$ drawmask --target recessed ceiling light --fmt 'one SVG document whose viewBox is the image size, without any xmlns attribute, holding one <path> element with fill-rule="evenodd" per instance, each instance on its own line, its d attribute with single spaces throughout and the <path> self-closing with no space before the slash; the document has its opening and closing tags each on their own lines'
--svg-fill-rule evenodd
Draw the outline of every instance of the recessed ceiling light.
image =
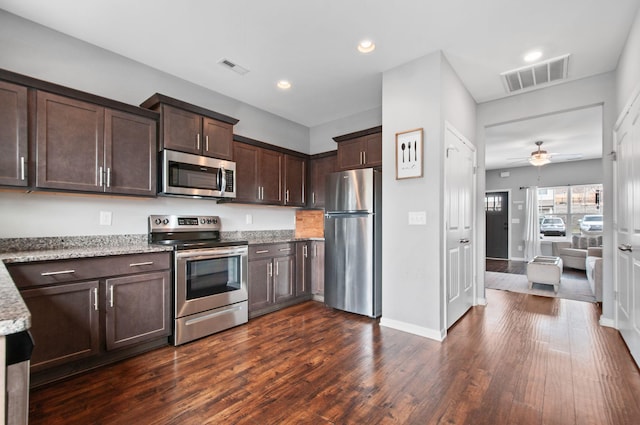
<svg viewBox="0 0 640 425">
<path fill-rule="evenodd" d="M 277 87 L 284 90 L 291 88 L 291 84 L 289 81 L 285 80 L 281 80 L 277 82 Z"/>
<path fill-rule="evenodd" d="M 534 51 L 532 51 L 528 53 L 524 56 L 524 60 L 527 62 L 533 62 L 541 58 L 542 56 L 542 52 L 538 50 Z"/>
<path fill-rule="evenodd" d="M 375 44 L 370 40 L 363 40 L 359 43 L 357 48 L 359 52 L 364 53 L 369 53 L 375 50 Z"/>
</svg>

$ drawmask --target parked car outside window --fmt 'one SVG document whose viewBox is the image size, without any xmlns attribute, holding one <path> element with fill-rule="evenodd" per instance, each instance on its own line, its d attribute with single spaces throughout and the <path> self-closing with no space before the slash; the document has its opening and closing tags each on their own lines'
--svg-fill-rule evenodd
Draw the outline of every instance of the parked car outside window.
<svg viewBox="0 0 640 425">
<path fill-rule="evenodd" d="M 583 234 L 588 235 L 598 234 L 602 233 L 603 229 L 603 215 L 584 215 L 580 223 L 580 229 Z"/>
<path fill-rule="evenodd" d="M 540 232 L 545 236 L 566 236 L 566 227 L 564 221 L 559 217 L 545 217 L 542 221 L 540 225 Z"/>
</svg>

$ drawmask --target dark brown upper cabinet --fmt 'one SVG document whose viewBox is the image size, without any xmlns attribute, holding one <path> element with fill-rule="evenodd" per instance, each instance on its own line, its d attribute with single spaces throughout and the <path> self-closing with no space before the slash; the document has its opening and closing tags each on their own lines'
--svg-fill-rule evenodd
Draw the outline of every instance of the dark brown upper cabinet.
<svg viewBox="0 0 640 425">
<path fill-rule="evenodd" d="M 326 183 L 326 176 L 331 173 L 337 171 L 337 152 L 335 151 L 330 152 L 330 153 L 312 157 L 309 162 L 309 187 L 308 206 L 312 208 L 324 208 L 325 203 Z"/>
<path fill-rule="evenodd" d="M 238 121 L 237 119 L 159 94 L 155 94 L 144 102 L 141 106 L 160 112 L 161 116 L 161 138 L 160 147 L 167 149 L 229 160 L 233 160 L 233 127 Z"/>
<path fill-rule="evenodd" d="M 306 178 L 307 160 L 301 157 L 285 154 L 284 159 L 285 190 L 284 197 L 284 205 L 293 206 L 305 206 L 306 200 Z"/>
<path fill-rule="evenodd" d="M 36 125 L 37 134 L 36 139 L 37 161 L 36 186 L 40 188 L 151 196 L 156 196 L 156 121 L 149 118 L 111 109 L 99 105 L 41 91 L 37 92 Z"/>
<path fill-rule="evenodd" d="M 283 153 L 244 143 L 235 142 L 233 145 L 234 157 L 236 164 L 236 169 L 239 170 L 236 180 L 236 202 L 259 203 L 278 205 L 283 204 L 282 189 L 282 169 Z"/>
<path fill-rule="evenodd" d="M 363 168 L 377 167 L 382 165 L 382 130 L 380 126 L 369 129 L 336 137 L 333 138 L 338 144 L 338 155 L 337 157 L 339 170 L 345 170 Z"/>
<path fill-rule="evenodd" d="M 28 186 L 27 168 L 28 164 L 27 115 L 27 88 L 11 83 L 0 81 L 0 185 L 21 186 Z"/>
</svg>

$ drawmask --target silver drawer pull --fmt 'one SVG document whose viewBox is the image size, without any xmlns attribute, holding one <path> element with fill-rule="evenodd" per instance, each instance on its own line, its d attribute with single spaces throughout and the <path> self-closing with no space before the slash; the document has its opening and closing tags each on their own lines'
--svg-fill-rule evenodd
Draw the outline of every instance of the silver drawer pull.
<svg viewBox="0 0 640 425">
<path fill-rule="evenodd" d="M 287 251 L 291 251 L 291 250 L 290 246 L 289 248 L 280 248 L 279 250 L 280 252 Z"/>
<path fill-rule="evenodd" d="M 44 272 L 41 273 L 41 276 L 49 276 L 65 274 L 70 274 L 75 273 L 75 270 L 61 270 L 63 271 Z"/>
<path fill-rule="evenodd" d="M 270 251 L 268 250 L 258 250 L 254 252 L 256 253 L 254 254 L 260 254 L 267 253 Z"/>
<path fill-rule="evenodd" d="M 149 265 L 153 265 L 155 263 L 152 261 L 147 261 L 149 262 L 133 263 L 128 266 L 132 267 L 143 266 Z"/>
</svg>

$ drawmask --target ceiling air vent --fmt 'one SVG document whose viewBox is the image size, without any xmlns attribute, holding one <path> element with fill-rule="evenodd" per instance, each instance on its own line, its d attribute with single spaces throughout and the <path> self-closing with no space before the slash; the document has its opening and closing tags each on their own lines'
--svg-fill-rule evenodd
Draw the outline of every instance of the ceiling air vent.
<svg viewBox="0 0 640 425">
<path fill-rule="evenodd" d="M 220 65 L 237 73 L 241 75 L 244 75 L 249 72 L 249 70 L 225 58 L 221 58 L 218 62 Z"/>
<path fill-rule="evenodd" d="M 568 61 L 570 54 L 560 56 L 546 61 L 520 68 L 501 73 L 506 90 L 510 93 L 516 92 L 522 90 L 530 89 L 556 82 L 567 78 L 568 72 Z"/>
</svg>

